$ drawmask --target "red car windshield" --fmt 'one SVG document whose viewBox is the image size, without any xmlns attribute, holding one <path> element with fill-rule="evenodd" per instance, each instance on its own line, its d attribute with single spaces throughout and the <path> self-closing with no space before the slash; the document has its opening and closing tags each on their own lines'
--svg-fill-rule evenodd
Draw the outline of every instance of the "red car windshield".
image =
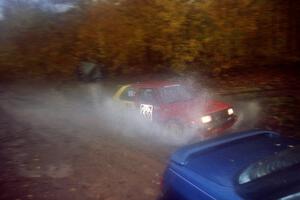
<svg viewBox="0 0 300 200">
<path fill-rule="evenodd" d="M 165 104 L 179 102 L 190 100 L 194 97 L 193 96 L 192 93 L 184 86 L 178 84 L 174 84 L 176 85 L 165 86 L 159 90 L 159 93 L 161 97 L 163 103 L 167 103 Z"/>
</svg>

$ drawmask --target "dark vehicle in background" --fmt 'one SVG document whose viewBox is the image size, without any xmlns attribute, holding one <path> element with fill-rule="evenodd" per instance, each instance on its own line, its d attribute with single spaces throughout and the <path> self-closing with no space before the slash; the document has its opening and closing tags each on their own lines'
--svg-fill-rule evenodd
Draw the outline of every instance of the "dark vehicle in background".
<svg viewBox="0 0 300 200">
<path fill-rule="evenodd" d="M 294 139 L 281 136 L 277 133 L 268 131 L 248 131 L 227 135 L 214 139 L 184 147 L 173 154 L 164 174 L 162 185 L 162 194 L 160 200 L 234 200 L 249 199 L 253 200 L 257 199 L 262 200 L 274 199 L 279 200 L 293 200 L 300 199 L 300 142 Z"/>
<path fill-rule="evenodd" d="M 92 62 L 82 62 L 78 65 L 77 70 L 77 74 L 78 80 L 86 82 L 90 82 L 102 80 L 104 78 L 103 73 L 103 69 L 104 69 L 103 65 Z"/>
</svg>

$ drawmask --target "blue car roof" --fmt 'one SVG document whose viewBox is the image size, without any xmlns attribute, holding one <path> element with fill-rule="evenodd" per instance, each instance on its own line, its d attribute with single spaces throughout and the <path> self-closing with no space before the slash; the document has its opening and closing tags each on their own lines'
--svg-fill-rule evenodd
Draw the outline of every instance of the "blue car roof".
<svg viewBox="0 0 300 200">
<path fill-rule="evenodd" d="M 277 133 L 269 131 L 263 131 L 251 131 L 236 133 L 212 140 L 207 141 L 188 146 L 180 149 L 171 157 L 172 162 L 182 166 L 191 170 L 198 174 L 204 178 L 223 186 L 232 186 L 236 183 L 237 177 L 240 172 L 251 164 L 285 149 L 292 145 L 298 144 L 294 140 L 284 137 L 282 137 Z"/>
</svg>

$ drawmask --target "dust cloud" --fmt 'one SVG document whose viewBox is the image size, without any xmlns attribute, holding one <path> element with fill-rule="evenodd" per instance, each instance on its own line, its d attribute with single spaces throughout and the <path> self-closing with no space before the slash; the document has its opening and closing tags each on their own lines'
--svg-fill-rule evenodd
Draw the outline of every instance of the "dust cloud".
<svg viewBox="0 0 300 200">
<path fill-rule="evenodd" d="M 47 139 L 51 139 L 51 135 L 49 135 L 47 130 L 59 129 L 63 129 L 63 133 L 73 135 L 87 141 L 93 141 L 93 137 L 112 137 L 133 143 L 146 143 L 158 145 L 166 145 L 177 146 L 201 140 L 198 133 L 188 132 L 179 136 L 166 130 L 163 125 L 151 122 L 142 118 L 138 111 L 129 109 L 112 99 L 112 91 L 104 87 L 97 83 L 83 84 L 76 83 L 72 85 L 54 86 L 49 85 L 37 86 L 15 86 L 4 93 L 0 101 L 0 106 L 16 120 L 22 123 L 28 124 Z M 254 100 L 244 101 L 234 101 L 234 99 L 225 99 L 221 97 L 212 96 L 208 89 L 201 88 L 196 91 L 201 92 L 204 99 L 216 98 L 233 104 L 237 115 L 238 115 L 238 120 L 232 128 L 226 132 L 237 131 L 245 127 L 250 128 L 254 128 L 261 117 L 261 108 L 259 102 Z M 205 107 L 205 104 L 199 106 Z"/>
<path fill-rule="evenodd" d="M 55 129 L 64 130 L 63 134 L 72 134 L 76 137 L 79 137 L 87 141 L 93 141 L 93 137 L 113 137 L 121 140 L 139 143 L 139 142 L 150 143 L 157 145 L 169 145 L 176 146 L 186 144 L 194 137 L 194 133 L 189 133 L 179 136 L 169 132 L 161 125 L 143 119 L 136 110 L 130 110 L 112 99 L 111 91 L 109 91 L 96 82 L 91 84 L 75 84 L 71 86 L 33 86 L 29 87 L 23 86 L 15 86 L 7 90 L 0 101 L 0 105 L 5 112 L 10 114 L 17 121 L 28 125 L 45 138 L 51 140 L 51 132 Z"/>
</svg>

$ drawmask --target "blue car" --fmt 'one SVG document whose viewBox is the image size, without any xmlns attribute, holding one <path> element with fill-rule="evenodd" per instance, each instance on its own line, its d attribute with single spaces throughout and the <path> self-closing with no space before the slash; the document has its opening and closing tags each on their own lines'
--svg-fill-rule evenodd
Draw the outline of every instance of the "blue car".
<svg viewBox="0 0 300 200">
<path fill-rule="evenodd" d="M 290 138 L 281 136 L 277 133 L 269 131 L 248 131 L 226 135 L 222 137 L 191 145 L 180 149 L 172 155 L 162 180 L 162 189 L 161 200 L 239 200 L 243 199 L 260 200 L 276 199 L 277 200 L 293 200 L 300 199 L 300 141 Z"/>
</svg>

